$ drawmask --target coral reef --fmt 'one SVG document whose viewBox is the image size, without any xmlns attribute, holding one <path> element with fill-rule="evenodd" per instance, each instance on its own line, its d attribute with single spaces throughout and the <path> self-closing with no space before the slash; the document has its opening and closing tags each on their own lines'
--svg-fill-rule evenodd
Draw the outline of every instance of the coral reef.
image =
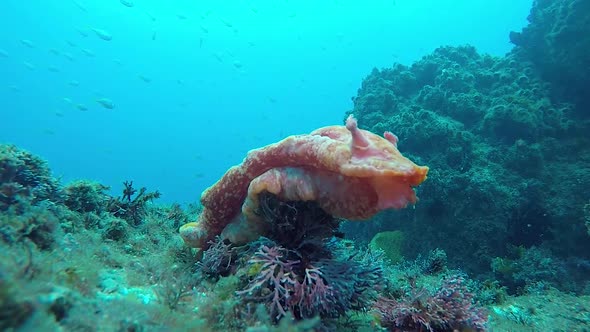
<svg viewBox="0 0 590 332">
<path fill-rule="evenodd" d="M 137 330 L 157 330 L 157 325 L 183 329 L 202 326 L 202 321 L 187 319 L 192 315 L 186 311 L 184 323 L 181 319 L 187 286 L 191 291 L 195 280 L 191 271 L 196 259 L 186 251 L 176 233 L 178 225 L 189 219 L 178 207 L 155 209 L 138 201 L 144 214 L 141 224 L 131 226 L 128 221 L 116 217 L 108 211 L 109 202 L 116 200 L 106 193 L 107 187 L 90 181 L 75 181 L 63 187 L 50 174 L 49 168 L 42 159 L 14 146 L 0 144 L 1 165 L 0 186 L 6 190 L 2 194 L 12 194 L 7 188 L 19 188 L 16 195 L 2 196 L 0 224 L 0 329 L 20 331 L 79 330 L 95 330 L 97 322 L 102 322 L 101 330 L 116 330 L 130 328 Z M 151 317 L 160 317 L 155 325 L 141 312 L 149 312 Z M 176 317 L 166 312 L 174 309 Z"/>
<path fill-rule="evenodd" d="M 15 209 L 23 208 L 18 203 L 22 201 L 29 202 L 33 204 L 37 204 L 45 200 L 60 201 L 62 193 L 56 180 L 52 177 L 45 161 L 34 155 L 26 151 L 19 149 L 13 145 L 0 144 L 0 212 L 5 211 L 11 207 Z"/>
<path fill-rule="evenodd" d="M 243 163 L 231 169 L 202 195 L 202 205 L 158 205 L 159 192 L 135 188 L 132 181 L 123 182 L 122 193 L 114 198 L 101 183 L 81 180 L 61 186 L 42 159 L 13 145 L 0 145 L 0 330 L 17 331 L 382 331 L 509 331 L 588 330 L 590 294 L 590 198 L 586 192 L 590 184 L 590 122 L 588 118 L 588 39 L 590 4 L 587 0 L 535 0 L 527 28 L 510 36 L 515 48 L 503 58 L 480 54 L 472 47 L 441 47 L 410 66 L 400 65 L 373 71 L 363 82 L 344 126 L 329 126 L 305 135 L 293 136 L 249 153 Z M 422 199 L 411 209 L 400 209 L 417 202 L 415 190 Z M 359 129 L 353 112 L 368 130 Z M 371 217 L 371 223 L 348 222 Z"/>
<path fill-rule="evenodd" d="M 199 206 L 191 206 L 189 214 L 179 205 L 163 206 L 144 203 L 141 219 L 121 219 L 108 209 L 110 201 L 131 203 L 134 199 L 129 181 L 125 188 L 129 196 L 110 197 L 103 185 L 87 181 L 75 181 L 62 188 L 53 178 L 47 178 L 56 185 L 54 199 L 37 200 L 33 195 L 20 196 L 0 217 L 0 328 L 17 331 L 81 330 L 146 331 L 181 330 L 217 331 L 346 331 L 375 330 L 383 327 L 393 329 L 421 326 L 436 330 L 454 327 L 480 329 L 483 323 L 482 310 L 475 302 L 492 306 L 490 327 L 509 326 L 512 330 L 551 326 L 542 306 L 531 309 L 519 298 L 508 298 L 496 281 L 480 282 L 466 279 L 460 272 L 447 268 L 447 254 L 439 248 L 414 261 L 401 260 L 396 266 L 388 266 L 380 249 L 368 251 L 345 239 L 339 229 L 343 221 L 327 213 L 314 201 L 286 201 L 268 192 L 260 193 L 257 214 L 268 227 L 267 237 L 239 246 L 217 237 L 205 252 L 195 252 L 185 247 L 177 232 L 179 226 L 199 213 Z M 545 251 L 537 250 L 522 254 L 518 269 L 505 277 L 531 284 L 524 289 L 540 299 L 563 301 L 561 309 L 574 311 L 590 302 L 582 296 L 575 301 L 552 288 L 553 282 L 544 286 L 538 282 L 561 265 L 544 260 Z M 575 319 L 558 321 L 574 329 L 588 323 L 579 314 Z M 567 263 L 582 268 L 590 265 L 581 258 Z M 27 155 L 14 147 L 16 155 Z"/>
<path fill-rule="evenodd" d="M 582 211 L 569 207 L 585 205 L 588 198 L 570 192 L 583 192 L 590 184 L 590 173 L 582 166 L 590 161 L 587 136 L 580 134 L 590 130 L 590 123 L 573 119 L 571 105 L 552 101 L 547 85 L 532 65 L 513 53 L 501 58 L 478 54 L 472 46 L 442 47 L 410 66 L 396 65 L 392 68 L 373 71 L 363 82 L 351 110 L 370 130 L 378 132 L 386 128 L 393 128 L 402 138 L 399 143 L 410 158 L 422 162 L 427 159 L 431 170 L 429 180 L 417 189 L 421 199 L 414 209 L 377 215 L 375 222 L 364 225 L 347 223 L 344 227 L 346 233 L 367 243 L 376 232 L 397 228 L 407 234 L 403 254 L 411 257 L 437 246 L 446 251 L 451 265 L 461 267 L 484 278 L 489 272 L 492 258 L 506 256 L 509 246 L 546 246 L 559 257 L 572 252 L 587 253 L 587 238 L 579 233 L 583 223 L 570 227 L 571 221 L 580 220 Z"/>
<path fill-rule="evenodd" d="M 65 194 L 64 204 L 71 210 L 81 213 L 87 213 L 92 212 L 98 215 L 104 211 L 105 204 L 110 198 L 106 192 L 110 188 L 99 183 L 81 180 L 77 180 L 65 186 L 64 190 Z"/>
<path fill-rule="evenodd" d="M 515 52 L 533 63 L 544 79 L 552 85 L 553 94 L 562 100 L 579 104 L 578 111 L 588 117 L 588 109 L 589 103 L 587 97 L 590 92 L 590 55 L 588 51 L 590 47 L 590 39 L 583 37 L 590 32 L 590 2 L 586 0 L 535 0 L 528 19 L 529 23 L 521 32 L 511 32 L 510 41 L 516 45 Z"/>
<path fill-rule="evenodd" d="M 575 290 L 575 285 L 567 285 L 573 283 L 575 279 L 570 277 L 575 277 L 576 272 L 574 268 L 568 270 L 567 261 L 556 258 L 548 249 L 533 247 L 528 248 L 521 247 L 513 248 L 506 257 L 496 257 L 492 262 L 491 266 L 496 275 L 496 279 L 498 280 L 513 293 L 518 292 L 532 294 L 539 293 L 551 288 L 562 288 Z M 578 261 L 577 264 L 583 264 L 583 262 Z"/>
<path fill-rule="evenodd" d="M 263 328 L 267 331 L 282 330 L 342 329 L 351 324 L 352 312 L 362 312 L 369 307 L 384 283 L 383 263 L 378 254 L 354 250 L 341 239 L 338 230 L 341 220 L 327 213 L 314 201 L 285 201 L 269 193 L 262 193 L 256 213 L 268 227 L 268 237 L 239 247 L 218 237 L 211 244 L 208 250 L 197 254 L 184 246 L 176 230 L 191 217 L 179 205 L 157 206 L 148 203 L 159 195 L 143 189 L 135 191 L 131 182 L 124 183 L 123 196 L 111 197 L 103 185 L 85 180 L 75 181 L 62 188 L 49 174 L 47 167 L 39 167 L 40 174 L 30 173 L 34 179 L 46 175 L 46 182 L 54 184 L 55 194 L 52 199 L 38 195 L 22 195 L 0 215 L 0 250 L 4 253 L 0 263 L 0 316 L 2 329 L 27 330 L 95 330 L 97 321 L 102 322 L 101 330 L 160 330 L 164 329 L 241 330 L 248 328 Z M 291 283 L 284 278 L 277 279 L 279 288 L 261 281 L 265 273 L 273 275 L 276 269 L 270 265 L 262 265 L 265 247 L 284 253 Z M 12 146 L 14 156 L 27 156 L 43 165 L 42 160 Z M 267 294 L 280 289 L 287 290 L 281 299 L 270 301 Z M 37 188 L 31 185 L 27 192 L 35 193 Z M 21 178 L 12 176 L 4 178 L 9 181 Z M 5 159 L 17 159 L 10 154 Z"/>
</svg>

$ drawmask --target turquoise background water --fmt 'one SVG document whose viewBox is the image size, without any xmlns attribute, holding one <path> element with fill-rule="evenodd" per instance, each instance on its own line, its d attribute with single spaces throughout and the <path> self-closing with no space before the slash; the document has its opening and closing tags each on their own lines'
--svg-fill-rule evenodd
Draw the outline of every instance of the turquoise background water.
<svg viewBox="0 0 590 332">
<path fill-rule="evenodd" d="M 318 127 L 341 123 L 362 80 L 375 67 L 389 67 L 396 61 L 407 65 L 441 45 L 473 44 L 481 52 L 502 55 L 510 50 L 508 33 L 523 28 L 531 5 L 530 0 L 464 1 L 438 0 L 348 1 L 134 1 L 134 7 L 127 7 L 118 0 L 73 1 L 69 0 L 26 1 L 4 0 L 0 16 L 0 141 L 13 143 L 47 159 L 56 175 L 61 175 L 64 182 L 79 178 L 90 178 L 111 186 L 117 194 L 125 180 L 163 192 L 161 201 L 186 203 L 197 200 L 202 190 L 212 184 L 231 166 L 240 162 L 248 150 L 274 142 L 288 135 L 308 132 Z M 106 97 L 114 102 L 115 109 L 103 108 L 96 100 Z M 103 40 L 91 29 L 103 29 L 113 36 L 111 41 Z M 400 146 L 403 153 L 403 136 Z"/>
</svg>

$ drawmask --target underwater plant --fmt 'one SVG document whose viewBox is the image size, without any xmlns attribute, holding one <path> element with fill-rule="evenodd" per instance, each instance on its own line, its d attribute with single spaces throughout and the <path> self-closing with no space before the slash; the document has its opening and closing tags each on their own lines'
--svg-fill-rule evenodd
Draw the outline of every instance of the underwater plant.
<svg viewBox="0 0 590 332">
<path fill-rule="evenodd" d="M 222 240 L 219 236 L 211 244 L 208 250 L 204 251 L 201 259 L 197 264 L 201 272 L 206 276 L 215 280 L 222 276 L 227 276 L 232 269 L 232 264 L 236 257 L 236 249 L 227 241 Z"/>
<path fill-rule="evenodd" d="M 131 197 L 138 191 L 133 188 L 133 181 L 125 181 L 124 184 L 123 195 L 120 197 L 111 197 L 107 204 L 107 210 L 114 216 L 128 221 L 130 225 L 135 226 L 140 224 L 147 211 L 147 203 L 160 197 L 161 196 L 160 191 L 148 192 L 146 187 L 141 187 L 138 194 L 132 199 Z"/>
<path fill-rule="evenodd" d="M 4 211 L 22 201 L 35 205 L 45 200 L 61 201 L 62 195 L 58 182 L 52 176 L 46 162 L 39 157 L 28 152 L 13 145 L 4 144 L 0 144 L 0 212 Z M 21 211 L 26 208 L 20 207 Z"/>
<path fill-rule="evenodd" d="M 418 288 L 414 280 L 410 280 L 410 290 L 399 299 L 382 296 L 374 303 L 373 310 L 378 317 L 380 324 L 392 331 L 418 331 L 441 332 L 450 332 L 469 329 L 477 331 L 486 331 L 487 313 L 473 302 L 473 295 L 465 285 L 465 278 L 460 275 L 449 275 L 443 279 L 442 283 L 435 291 L 431 291 L 425 287 Z"/>
<path fill-rule="evenodd" d="M 64 189 L 65 195 L 64 203 L 70 210 L 82 213 L 92 212 L 98 214 L 104 211 L 106 204 L 110 198 L 106 192 L 110 187 L 94 182 L 82 180 L 78 180 L 66 185 Z"/>
<path fill-rule="evenodd" d="M 297 259 L 298 253 L 279 246 L 262 244 L 248 262 L 249 275 L 253 275 L 246 288 L 235 293 L 246 302 L 262 303 L 266 305 L 271 316 L 277 321 L 289 313 L 296 319 L 311 318 L 317 316 L 324 318 L 333 318 L 346 315 L 349 310 L 365 310 L 376 297 L 376 291 L 383 288 L 383 271 L 380 260 L 374 256 L 366 256 L 370 259 L 358 260 L 323 259 L 314 262 L 304 263 L 302 259 Z"/>
</svg>

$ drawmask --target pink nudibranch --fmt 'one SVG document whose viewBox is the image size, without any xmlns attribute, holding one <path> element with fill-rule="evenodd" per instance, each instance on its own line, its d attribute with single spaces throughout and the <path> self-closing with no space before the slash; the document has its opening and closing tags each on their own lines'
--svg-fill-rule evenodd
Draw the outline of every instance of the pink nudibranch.
<svg viewBox="0 0 590 332">
<path fill-rule="evenodd" d="M 422 183 L 427 177 L 428 167 L 417 165 L 400 153 L 397 148 L 398 137 L 387 131 L 382 137 L 359 128 L 356 119 L 350 114 L 344 126 L 331 126 L 320 128 L 309 134 L 290 136 L 276 143 L 249 152 L 242 163 L 229 169 L 218 182 L 203 192 L 201 199 L 204 208 L 197 222 L 188 223 L 180 228 L 180 233 L 186 244 L 192 247 L 206 249 L 212 239 L 219 235 L 236 243 L 243 243 L 257 239 L 265 230 L 259 216 L 255 213 L 258 206 L 258 195 L 265 190 L 284 200 L 314 200 L 327 212 L 336 217 L 357 220 L 367 219 L 382 210 L 391 208 L 400 209 L 417 200 L 413 187 Z"/>
</svg>

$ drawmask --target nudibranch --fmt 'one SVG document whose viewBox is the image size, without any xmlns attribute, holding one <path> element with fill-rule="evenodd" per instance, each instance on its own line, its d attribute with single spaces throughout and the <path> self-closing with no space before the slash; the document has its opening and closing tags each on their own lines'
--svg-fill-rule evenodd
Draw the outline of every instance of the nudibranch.
<svg viewBox="0 0 590 332">
<path fill-rule="evenodd" d="M 285 201 L 316 201 L 321 208 L 335 217 L 356 220 L 367 219 L 384 209 L 401 209 L 417 201 L 414 189 L 426 179 L 429 167 L 419 166 L 401 154 L 397 148 L 398 138 L 390 132 L 385 132 L 383 137 L 359 128 L 356 119 L 350 114 L 344 126 L 331 126 L 320 128 L 308 134 L 290 136 L 276 143 L 249 152 L 242 163 L 229 169 L 218 182 L 204 191 L 201 197 L 203 209 L 197 221 L 182 225 L 179 233 L 187 245 L 205 250 L 217 235 L 236 244 L 242 244 L 256 239 L 265 233 L 265 226 L 257 212 L 259 205 L 259 194 L 266 191 Z"/>
</svg>

